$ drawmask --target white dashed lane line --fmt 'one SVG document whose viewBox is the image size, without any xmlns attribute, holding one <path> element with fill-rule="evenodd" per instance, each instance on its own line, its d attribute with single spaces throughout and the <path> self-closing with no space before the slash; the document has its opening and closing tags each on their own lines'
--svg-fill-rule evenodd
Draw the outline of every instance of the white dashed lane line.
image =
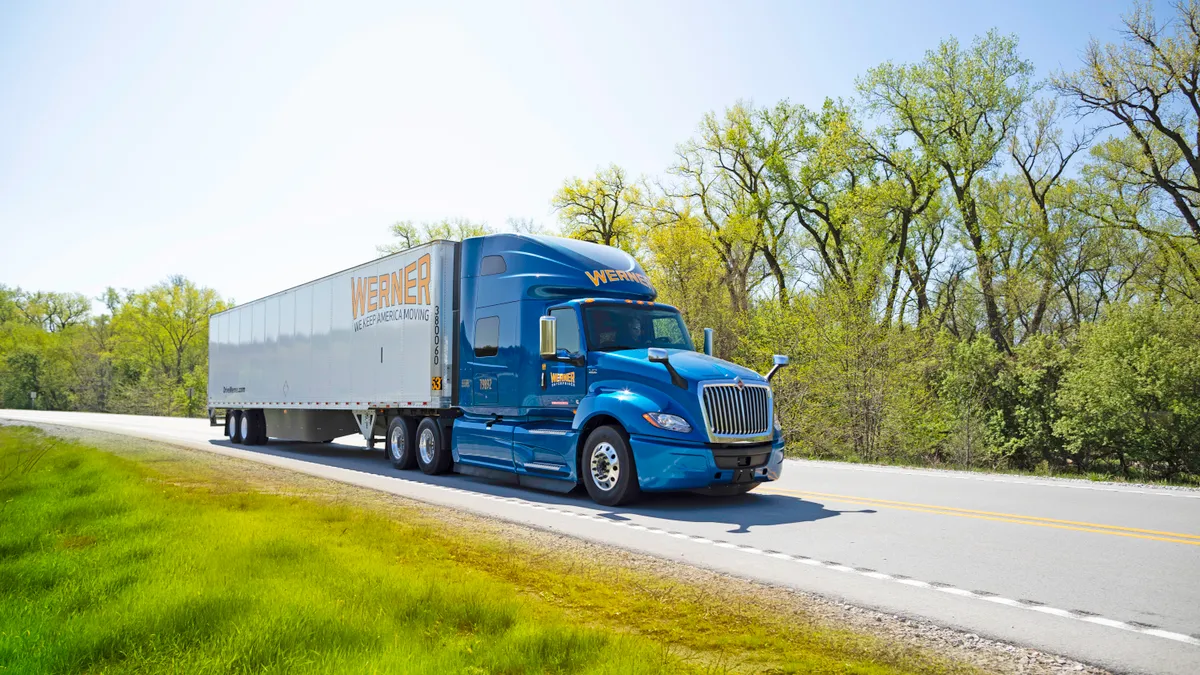
<svg viewBox="0 0 1200 675">
<path fill-rule="evenodd" d="M 1151 626 L 1121 621 L 1084 613 L 1050 607 L 1036 602 L 1016 600 L 981 591 L 966 590 L 944 584 L 923 581 L 900 575 L 893 575 L 863 568 L 857 568 L 830 561 L 822 561 L 807 557 L 697 536 L 600 516 L 563 509 L 518 498 L 498 496 L 452 487 L 427 483 L 417 483 L 423 486 L 531 508 L 538 510 L 658 535 L 687 540 L 691 542 L 794 562 L 800 564 L 939 592 L 964 598 L 982 601 L 1160 638 L 1200 647 L 1200 638 Z M 348 470 L 367 475 L 376 475 L 354 470 Z"/>
</svg>

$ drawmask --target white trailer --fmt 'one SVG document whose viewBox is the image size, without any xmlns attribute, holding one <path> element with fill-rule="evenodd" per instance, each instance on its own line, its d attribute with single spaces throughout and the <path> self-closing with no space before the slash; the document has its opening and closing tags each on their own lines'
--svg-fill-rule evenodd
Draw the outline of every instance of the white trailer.
<svg viewBox="0 0 1200 675">
<path fill-rule="evenodd" d="M 453 335 L 455 327 L 455 242 L 437 241 L 370 262 L 219 313 L 210 317 L 208 406 L 213 420 L 217 410 L 247 410 L 245 443 L 265 442 L 267 427 L 272 438 L 324 442 L 358 431 L 373 445 L 377 428 L 375 411 L 391 409 L 442 410 L 454 404 Z M 226 416 L 226 424 L 242 424 L 236 413 Z M 236 428 L 230 437 L 242 436 Z"/>
</svg>

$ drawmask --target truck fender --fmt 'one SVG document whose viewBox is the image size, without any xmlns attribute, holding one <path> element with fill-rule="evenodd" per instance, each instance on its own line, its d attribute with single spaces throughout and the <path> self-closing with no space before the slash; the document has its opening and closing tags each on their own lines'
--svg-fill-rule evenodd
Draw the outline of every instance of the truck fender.
<svg viewBox="0 0 1200 675">
<path fill-rule="evenodd" d="M 590 432 L 592 425 L 588 423 L 600 415 L 616 419 L 627 434 L 654 434 L 658 431 L 643 418 L 644 413 L 659 411 L 668 407 L 669 403 L 665 398 L 656 392 L 633 387 L 628 388 L 604 390 L 591 393 L 579 403 L 572 427 L 579 432 L 579 443 L 581 447 L 586 440 L 584 431 Z"/>
</svg>

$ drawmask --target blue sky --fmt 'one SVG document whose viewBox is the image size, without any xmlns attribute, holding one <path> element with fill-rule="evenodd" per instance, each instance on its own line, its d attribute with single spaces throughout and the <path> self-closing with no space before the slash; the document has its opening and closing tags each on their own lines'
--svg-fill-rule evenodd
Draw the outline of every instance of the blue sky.
<svg viewBox="0 0 1200 675">
<path fill-rule="evenodd" d="M 764 105 L 785 98 L 815 106 L 828 96 L 852 97 L 855 78 L 880 61 L 911 62 L 948 35 L 965 41 L 992 28 L 1015 34 L 1040 75 L 1076 65 L 1090 35 L 1111 41 L 1130 2 L 774 2 L 440 3 L 360 2 L 45 2 L 11 0 L 0 5 L 0 284 L 98 295 L 105 286 L 140 288 L 180 273 L 242 302 L 371 259 L 394 220 L 462 216 L 501 227 L 508 216 L 553 222 L 548 200 L 565 179 L 616 162 L 636 174 L 658 174 L 670 163 L 675 146 L 690 137 L 704 114 L 745 98 Z"/>
</svg>

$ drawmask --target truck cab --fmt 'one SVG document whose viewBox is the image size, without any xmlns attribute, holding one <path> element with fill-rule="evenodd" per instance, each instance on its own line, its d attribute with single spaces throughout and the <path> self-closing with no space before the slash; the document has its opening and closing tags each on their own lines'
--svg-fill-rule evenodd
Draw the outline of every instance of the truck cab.
<svg viewBox="0 0 1200 675">
<path fill-rule="evenodd" d="M 458 257 L 454 346 L 456 413 L 448 437 L 456 470 L 475 475 L 516 475 L 521 483 L 564 492 L 582 483 L 595 501 L 610 506 L 628 503 L 647 491 L 695 490 L 716 494 L 741 494 L 780 476 L 784 443 L 775 415 L 769 378 L 787 359 L 776 356 L 776 368 L 767 376 L 698 351 L 677 308 L 660 303 L 646 273 L 632 256 L 616 248 L 561 238 L 503 234 L 464 239 Z"/>
</svg>

